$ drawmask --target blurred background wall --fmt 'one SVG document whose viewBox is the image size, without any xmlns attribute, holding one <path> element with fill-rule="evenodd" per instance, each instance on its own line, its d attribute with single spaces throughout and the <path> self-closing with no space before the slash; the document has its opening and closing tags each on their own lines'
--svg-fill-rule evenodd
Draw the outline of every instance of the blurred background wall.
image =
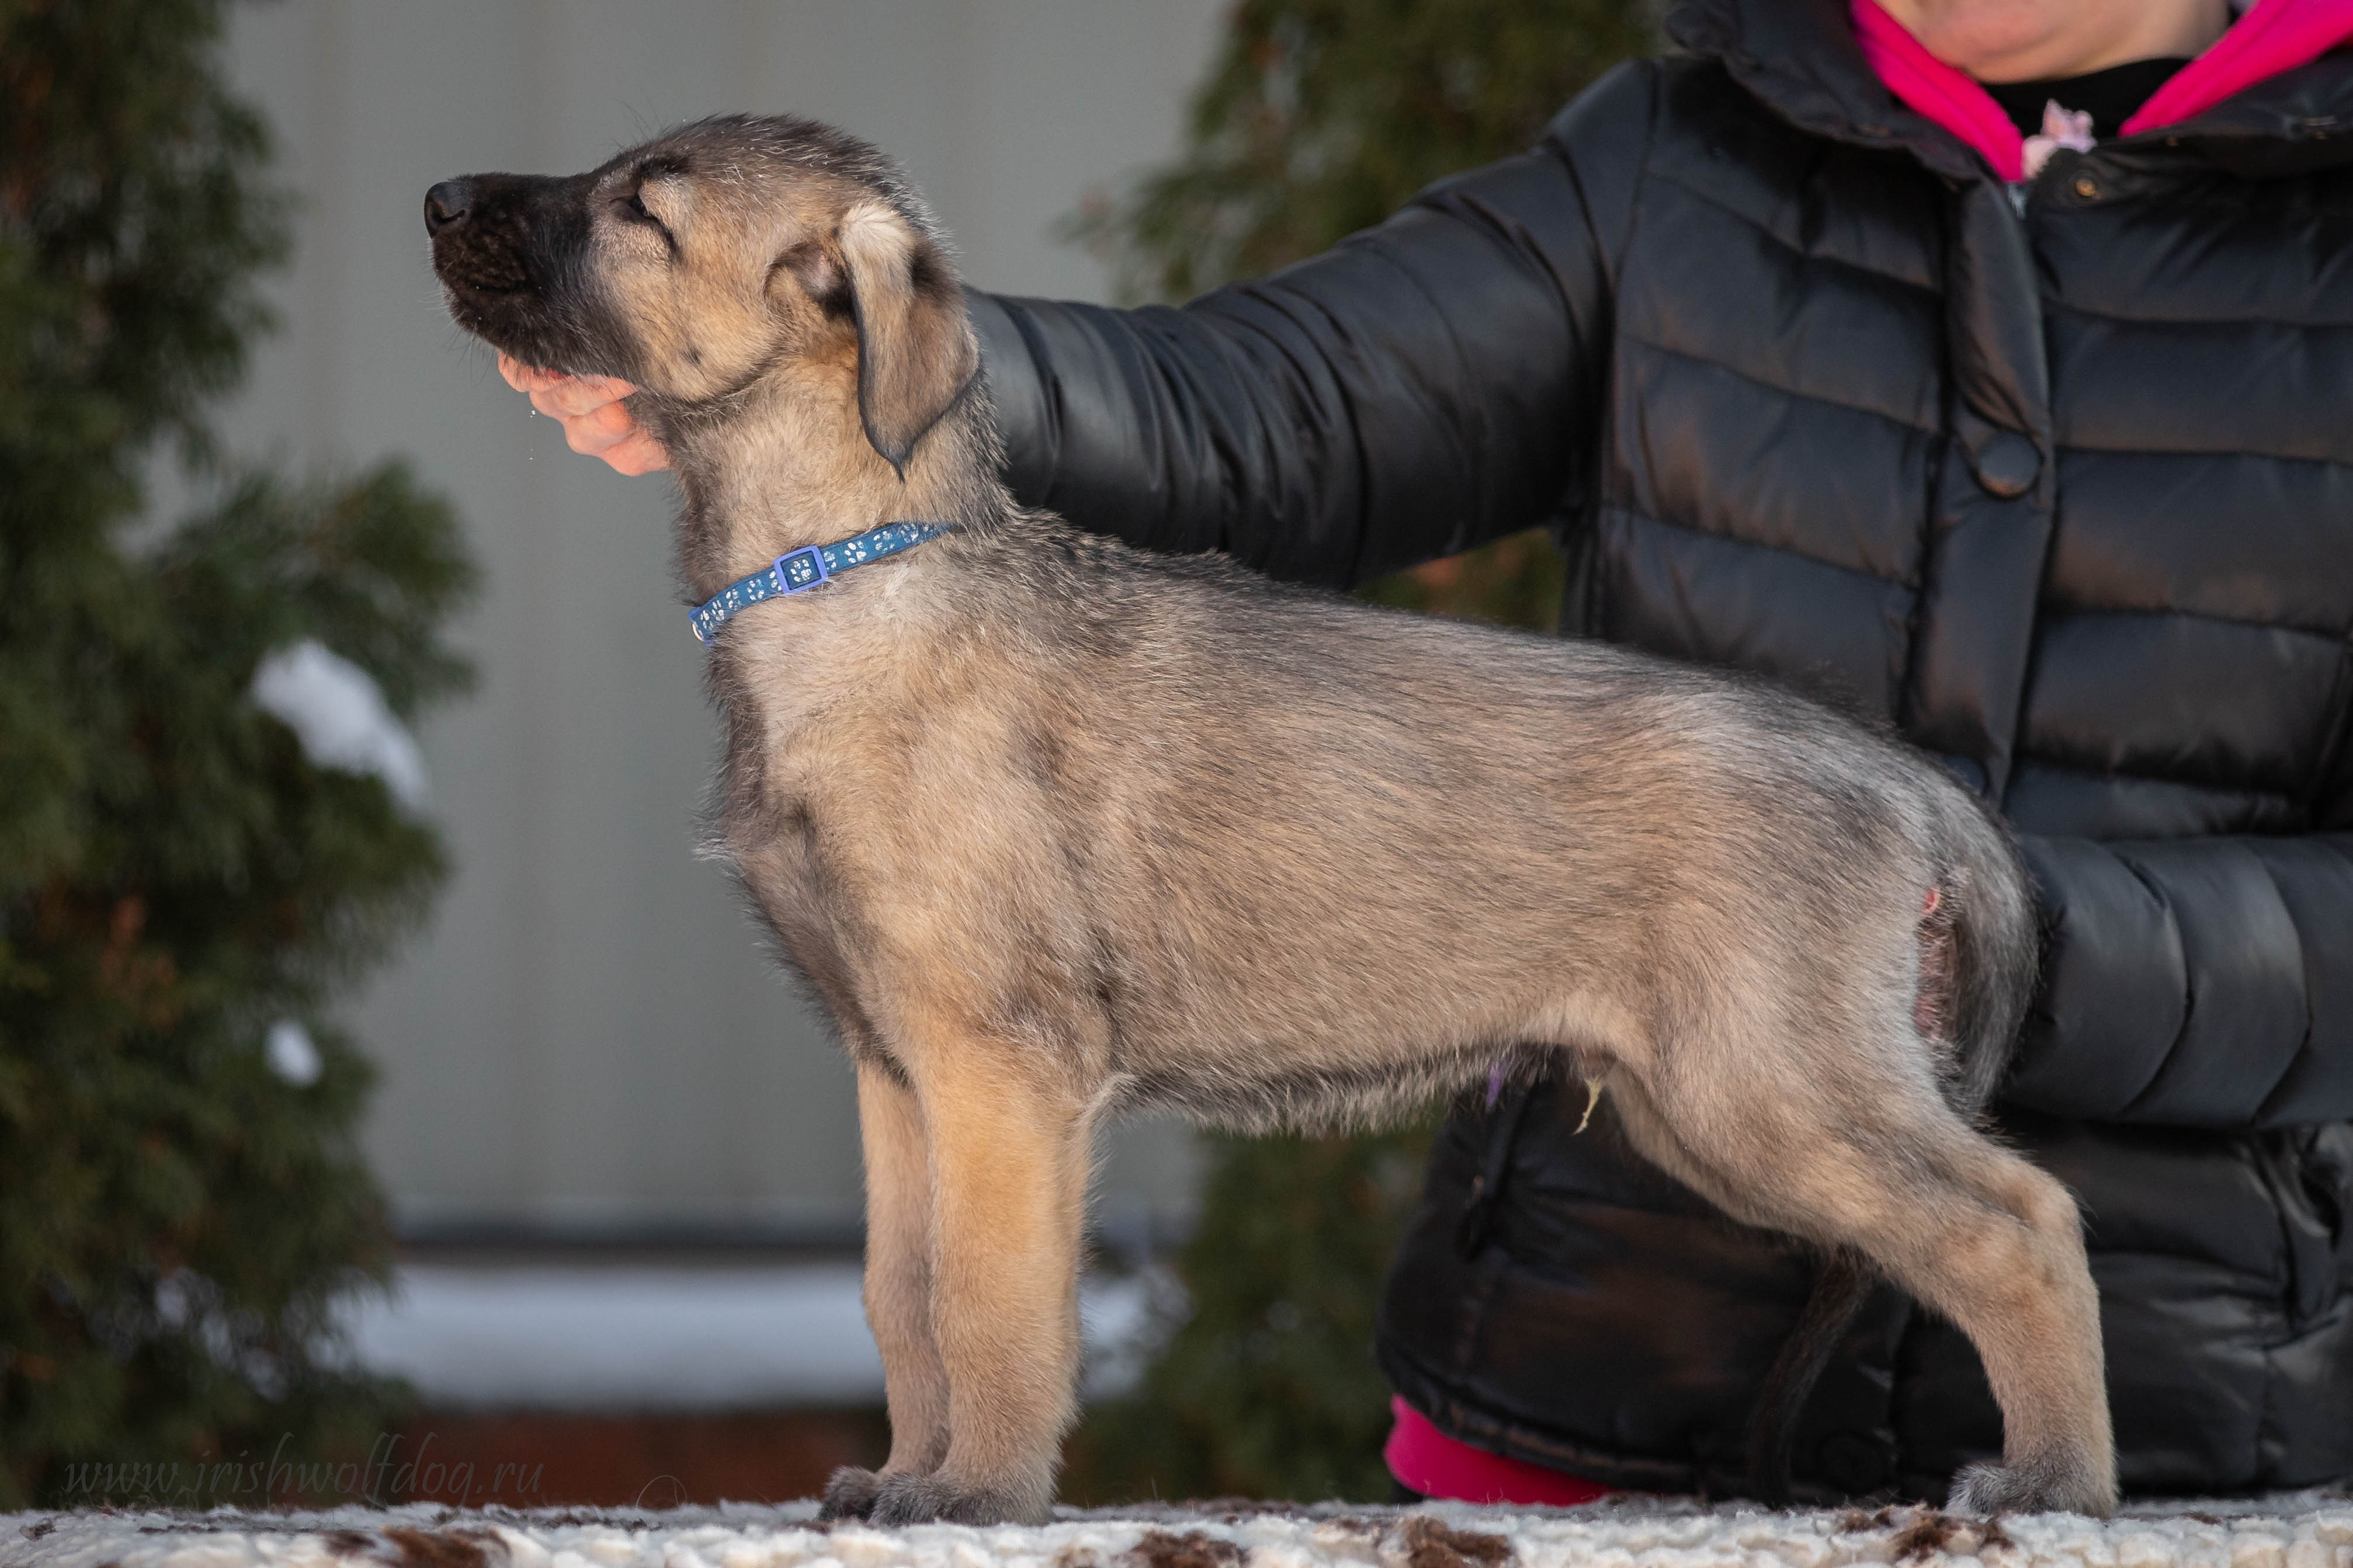
<svg viewBox="0 0 2353 1568">
<path fill-rule="evenodd" d="M 464 638 L 480 665 L 480 688 L 421 736 L 457 869 L 432 926 L 353 1018 L 382 1071 L 366 1143 L 411 1239 L 744 1237 L 836 1244 L 856 1235 L 859 1182 L 851 1079 L 820 1025 L 776 972 L 723 871 L 691 855 L 717 734 L 671 573 L 667 478 L 626 479 L 575 455 L 447 321 L 427 265 L 419 203 L 434 180 L 482 170 L 574 172 L 672 122 L 726 110 L 789 111 L 835 122 L 901 156 L 959 242 L 968 279 L 982 288 L 1095 300 L 1109 293 L 1103 266 L 1052 234 L 1059 217 L 1179 146 L 1185 95 L 1209 61 L 1223 0 L 288 0 L 236 10 L 229 56 L 236 89 L 271 118 L 283 180 L 300 195 L 295 263 L 272 288 L 283 329 L 265 344 L 225 428 L 238 450 L 332 468 L 405 451 L 469 522 L 488 589 Z M 1174 1127 L 1145 1125 L 1117 1134 L 1099 1189 L 1106 1230 L 1136 1239 L 1181 1225 L 1192 1188 L 1190 1144 Z"/>
</svg>

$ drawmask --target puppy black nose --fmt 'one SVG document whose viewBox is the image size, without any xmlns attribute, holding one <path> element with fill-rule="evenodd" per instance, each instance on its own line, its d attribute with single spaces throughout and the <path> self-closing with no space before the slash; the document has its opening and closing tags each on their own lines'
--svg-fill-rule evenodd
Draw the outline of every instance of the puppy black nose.
<svg viewBox="0 0 2353 1568">
<path fill-rule="evenodd" d="M 465 218 L 470 205 L 470 190 L 465 181 L 446 181 L 436 184 L 427 194 L 424 205 L 425 219 L 429 233 L 435 233 Z"/>
</svg>

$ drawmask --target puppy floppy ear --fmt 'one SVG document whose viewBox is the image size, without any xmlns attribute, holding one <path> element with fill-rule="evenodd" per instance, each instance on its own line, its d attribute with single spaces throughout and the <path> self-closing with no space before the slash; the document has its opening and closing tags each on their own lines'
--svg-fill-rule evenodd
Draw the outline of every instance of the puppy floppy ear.
<svg viewBox="0 0 2353 1568">
<path fill-rule="evenodd" d="M 870 443 L 904 478 L 904 467 L 917 441 L 949 410 L 978 372 L 977 344 L 966 315 L 962 289 L 942 250 L 884 202 L 863 202 L 844 215 L 839 231 L 839 250 L 848 279 L 859 343 L 859 398 L 861 421 Z"/>
<path fill-rule="evenodd" d="M 850 317 L 853 310 L 850 283 L 842 259 L 828 239 L 806 238 L 786 250 L 770 268 L 769 289 L 774 294 L 779 279 L 789 277 L 804 295 L 828 317 Z"/>
</svg>

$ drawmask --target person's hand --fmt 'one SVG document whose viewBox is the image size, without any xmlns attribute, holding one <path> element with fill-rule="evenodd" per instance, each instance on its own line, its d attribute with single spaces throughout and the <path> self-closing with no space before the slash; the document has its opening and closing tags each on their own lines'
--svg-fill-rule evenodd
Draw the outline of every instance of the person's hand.
<svg viewBox="0 0 2353 1568">
<path fill-rule="evenodd" d="M 501 374 L 512 388 L 528 394 L 535 409 L 559 421 L 573 451 L 599 457 L 621 474 L 634 476 L 669 468 L 667 451 L 635 422 L 621 400 L 640 389 L 617 377 L 570 375 L 527 366 L 501 351 L 498 362 Z"/>
</svg>

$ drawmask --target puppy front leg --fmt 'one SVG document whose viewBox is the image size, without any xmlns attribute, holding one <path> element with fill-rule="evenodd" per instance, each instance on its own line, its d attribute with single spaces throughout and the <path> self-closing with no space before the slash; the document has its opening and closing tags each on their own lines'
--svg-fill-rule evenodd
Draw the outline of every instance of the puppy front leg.
<svg viewBox="0 0 2353 1568">
<path fill-rule="evenodd" d="M 1088 1123 L 1085 1105 L 1035 1081 L 1034 1064 L 976 1044 L 960 1043 L 927 1056 L 914 1068 L 932 1160 L 932 1298 L 934 1335 L 948 1388 L 948 1446 L 936 1470 L 886 1477 L 870 1516 L 878 1523 L 1044 1521 L 1050 1507 L 1061 1437 L 1074 1413 L 1079 1348 L 1075 1300 Z"/>
<path fill-rule="evenodd" d="M 867 1197 L 867 1234 L 863 1291 L 866 1317 L 883 1358 L 892 1450 L 881 1474 L 849 1466 L 835 1471 L 825 1490 L 820 1518 L 867 1517 L 884 1484 L 893 1476 L 929 1474 L 946 1453 L 949 1427 L 948 1386 L 932 1330 L 930 1158 L 920 1103 L 913 1089 L 884 1067 L 863 1061 L 858 1066 L 859 1110 Z"/>
</svg>

